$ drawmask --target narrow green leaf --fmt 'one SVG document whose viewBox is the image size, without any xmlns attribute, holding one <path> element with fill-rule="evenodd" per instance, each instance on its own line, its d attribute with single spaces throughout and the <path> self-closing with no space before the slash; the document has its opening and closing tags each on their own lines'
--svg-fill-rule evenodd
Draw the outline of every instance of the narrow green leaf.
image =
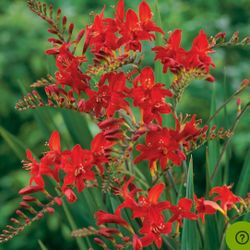
<svg viewBox="0 0 250 250">
<path fill-rule="evenodd" d="M 0 135 L 6 142 L 15 153 L 17 157 L 21 160 L 25 158 L 25 154 L 26 148 L 22 142 L 16 137 L 7 131 L 2 127 L 0 127 Z"/>
<path fill-rule="evenodd" d="M 236 194 L 244 198 L 246 196 L 250 189 L 250 181 L 249 183 L 250 177 L 250 150 L 249 150 L 245 159 L 244 163 L 239 179 L 238 183 L 236 187 Z"/>
<path fill-rule="evenodd" d="M 204 243 L 204 249 L 207 250 L 214 249 L 218 249 L 219 244 L 220 244 L 219 240 L 219 236 L 218 223 L 216 216 L 206 216 L 205 226 Z M 210 179 L 212 169 L 213 170 L 210 165 L 210 163 L 212 160 L 210 156 L 209 155 L 209 151 L 207 146 L 206 151 L 206 196 L 208 196 L 211 189 L 211 184 L 212 186 Z"/>
<path fill-rule="evenodd" d="M 85 116 L 82 115 L 82 114 L 67 110 L 62 110 L 62 115 L 66 126 L 71 136 L 74 143 L 78 143 L 85 148 L 89 148 L 90 143 L 92 139 L 92 136 L 87 122 Z"/>
<path fill-rule="evenodd" d="M 63 203 L 63 208 L 67 219 L 72 230 L 76 230 L 77 228 L 77 226 L 68 208 L 68 207 L 64 201 Z M 78 247 L 80 250 L 84 250 L 88 249 L 88 246 L 85 244 L 83 239 L 77 237 L 76 239 Z M 91 244 L 88 238 L 84 238 L 88 241 L 89 247 L 91 247 Z"/>
<path fill-rule="evenodd" d="M 205 163 L 206 171 L 206 196 L 208 196 L 211 189 L 211 184 L 210 177 L 211 175 L 209 165 L 209 156 L 208 147 L 206 147 L 206 165 Z"/>
<path fill-rule="evenodd" d="M 41 240 L 38 240 L 38 243 L 41 249 L 42 250 L 49 250 L 47 248 Z"/>
<path fill-rule="evenodd" d="M 205 227 L 205 232 L 204 237 L 205 235 L 204 242 L 205 242 L 204 247 L 205 250 L 218 249 L 218 247 L 220 243 L 218 226 L 218 222 L 216 216 L 206 216 Z"/>
<path fill-rule="evenodd" d="M 50 136 L 52 130 L 59 130 L 57 125 L 55 123 L 53 118 L 55 113 L 55 110 L 54 112 L 48 108 L 44 107 L 42 108 L 38 108 L 35 110 L 31 110 L 33 116 L 36 121 L 36 123 L 41 130 L 44 136 L 47 138 Z M 26 84 L 19 83 L 19 87 L 23 95 L 26 95 L 28 92 L 29 91 L 27 86 L 24 85 Z"/>
<path fill-rule="evenodd" d="M 197 229 L 197 221 L 187 220 L 189 219 L 184 219 L 182 235 L 182 239 L 181 250 L 199 250 L 200 248 L 200 240 L 199 235 Z M 189 164 L 187 180 L 186 199 L 187 198 L 194 200 L 194 193 L 193 174 L 193 162 L 192 157 Z"/>
</svg>

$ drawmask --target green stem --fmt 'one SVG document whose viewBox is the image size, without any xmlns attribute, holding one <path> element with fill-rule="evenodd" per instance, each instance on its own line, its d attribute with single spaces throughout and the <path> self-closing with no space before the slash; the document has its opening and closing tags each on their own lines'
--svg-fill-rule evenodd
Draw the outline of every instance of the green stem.
<svg viewBox="0 0 250 250">
<path fill-rule="evenodd" d="M 219 113 L 233 98 L 237 96 L 242 92 L 243 92 L 244 89 L 245 91 L 246 85 L 245 85 L 231 95 L 216 111 L 206 122 L 206 124 L 210 123 Z"/>
</svg>

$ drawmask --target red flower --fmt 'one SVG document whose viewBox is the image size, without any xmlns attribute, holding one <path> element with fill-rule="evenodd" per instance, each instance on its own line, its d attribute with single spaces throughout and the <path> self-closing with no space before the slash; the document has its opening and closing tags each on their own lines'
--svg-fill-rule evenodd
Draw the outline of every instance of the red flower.
<svg viewBox="0 0 250 250">
<path fill-rule="evenodd" d="M 210 47 L 207 36 L 203 30 L 201 30 L 198 36 L 194 39 L 193 44 L 191 49 L 188 53 L 187 60 L 187 64 L 188 64 L 190 68 L 202 67 L 204 68 L 206 73 L 210 72 L 209 71 L 209 68 L 210 66 L 215 67 L 215 66 L 212 60 L 208 55 L 209 54 L 213 53 L 213 51 Z"/>
<path fill-rule="evenodd" d="M 117 110 L 122 109 L 127 110 L 125 111 L 130 112 L 129 106 L 128 102 L 123 99 L 127 96 L 126 79 L 124 73 L 111 73 L 109 74 L 103 75 L 98 85 L 98 91 L 88 90 L 87 93 L 89 99 L 86 103 L 86 112 L 94 111 L 96 117 L 100 117 L 106 114 L 108 117 L 112 116 Z M 108 79 L 109 85 L 105 85 L 106 80 Z"/>
<path fill-rule="evenodd" d="M 83 150 L 80 145 L 76 145 L 72 150 L 71 155 L 71 159 L 68 159 L 68 161 L 64 163 L 63 168 L 66 174 L 65 178 L 64 176 L 64 181 L 62 189 L 65 190 L 67 187 L 72 185 L 77 187 L 78 192 L 81 192 L 84 188 L 84 181 L 89 180 L 93 180 L 95 179 L 95 175 L 93 171 L 91 170 L 93 166 L 93 159 L 92 152 L 88 150 Z"/>
<path fill-rule="evenodd" d="M 132 209 L 133 211 L 133 217 L 135 218 L 140 217 L 138 218 L 143 218 L 143 221 L 151 220 L 152 219 L 152 215 L 154 214 L 158 216 L 162 216 L 162 211 L 167 209 L 170 207 L 170 203 L 168 201 L 162 202 L 158 202 L 159 198 L 165 187 L 164 183 L 160 183 L 152 187 L 148 193 L 148 197 L 142 196 L 139 197 L 139 201 L 138 205 L 134 208 Z"/>
<path fill-rule="evenodd" d="M 190 121 L 186 121 L 185 123 L 181 124 L 177 118 L 175 118 L 176 125 L 175 134 L 175 138 L 181 142 L 187 151 L 190 150 L 192 144 L 197 142 L 196 141 L 200 138 L 201 139 L 206 136 L 207 130 L 208 130 L 208 126 L 207 125 L 202 128 L 197 127 L 200 125 L 201 121 L 202 120 L 196 120 L 196 115 L 193 115 Z"/>
<path fill-rule="evenodd" d="M 70 44 L 63 44 L 60 48 L 58 53 L 56 57 L 56 65 L 58 69 L 57 73 L 56 71 L 56 76 L 57 84 L 62 86 L 63 87 L 66 85 L 70 86 L 73 90 L 75 92 L 79 95 L 81 91 L 85 91 L 89 86 L 89 83 L 90 77 L 86 75 L 81 72 L 80 65 L 84 62 L 86 62 L 86 57 L 76 57 L 70 52 L 69 48 Z"/>
<path fill-rule="evenodd" d="M 104 16 L 104 12 L 105 8 L 103 8 L 102 12 L 98 15 L 95 16 L 93 24 L 89 26 L 87 26 L 86 33 L 86 39 L 84 47 L 84 53 L 89 46 L 90 46 L 91 50 L 91 54 L 92 52 L 98 59 L 98 56 L 103 55 L 112 55 L 112 50 L 116 50 L 118 47 L 118 39 L 115 34 L 117 30 L 117 28 L 116 24 L 114 20 L 110 18 L 105 19 Z"/>
<path fill-rule="evenodd" d="M 134 100 L 134 105 L 140 108 L 142 115 L 143 122 L 147 124 L 155 119 L 160 125 L 162 123 L 162 119 L 161 114 L 167 114 L 171 112 L 170 105 L 166 103 L 165 98 L 173 96 L 170 90 L 164 88 L 164 85 L 159 83 L 155 83 L 155 79 L 153 70 L 149 67 L 145 67 L 142 71 L 140 75 L 135 79 L 134 84 L 135 85 L 131 91 L 130 95 Z M 138 83 L 141 83 L 141 86 L 138 86 Z"/>
<path fill-rule="evenodd" d="M 140 191 L 136 186 L 132 184 L 134 177 L 131 177 L 128 181 L 124 183 L 123 187 L 121 189 L 119 194 L 124 200 L 116 209 L 115 213 L 120 215 L 121 209 L 125 208 L 129 208 L 132 210 L 134 210 L 138 205 L 136 201 L 135 200 L 135 196 L 138 191 Z M 131 192 L 129 189 L 132 185 Z"/>
<path fill-rule="evenodd" d="M 137 190 L 138 189 L 134 189 L 130 194 L 124 189 L 124 195 L 127 199 L 118 207 L 128 207 L 132 210 L 133 218 L 140 218 L 142 222 L 142 227 L 139 232 L 145 235 L 141 238 L 141 242 L 144 247 L 150 245 L 154 241 L 159 249 L 162 244 L 162 239 L 160 235 L 163 234 L 168 234 L 171 232 L 172 224 L 164 221 L 164 217 L 162 212 L 170 207 L 170 203 L 168 201 L 162 202 L 158 201 L 161 194 L 165 187 L 164 183 L 160 183 L 151 188 L 148 194 L 148 197 L 140 196 L 137 204 L 134 199 L 134 195 Z M 131 178 L 129 182 L 133 180 Z"/>
<path fill-rule="evenodd" d="M 194 198 L 196 210 L 198 213 L 198 218 L 199 216 L 202 220 L 202 222 L 205 222 L 205 215 L 210 214 L 215 214 L 217 210 L 223 213 L 224 215 L 224 212 L 218 204 L 214 202 L 209 200 L 205 200 L 204 197 L 201 197 L 199 200 L 195 194 Z"/>
<path fill-rule="evenodd" d="M 146 134 L 145 145 L 139 143 L 135 148 L 142 153 L 134 160 L 135 164 L 143 160 L 148 160 L 152 176 L 155 174 L 156 168 L 156 162 L 159 160 L 160 165 L 162 169 L 166 168 L 168 160 L 171 160 L 174 164 L 179 165 L 186 159 L 185 154 L 181 150 L 181 145 L 178 139 L 177 133 L 173 129 L 161 128 L 157 131 L 150 131 Z"/>
<path fill-rule="evenodd" d="M 23 161 L 23 165 L 24 169 L 28 170 L 29 171 L 31 176 L 30 180 L 30 184 L 31 186 L 34 181 L 38 186 L 43 188 L 44 186 L 44 179 L 43 181 L 41 170 L 40 163 L 36 161 L 36 160 L 33 156 L 31 151 L 28 149 L 27 151 L 26 149 L 26 154 L 27 160 Z"/>
<path fill-rule="evenodd" d="M 183 31 L 176 29 L 170 36 L 167 43 L 164 47 L 160 46 L 158 46 L 152 49 L 152 50 L 156 52 L 156 55 L 155 60 L 160 60 L 164 66 L 163 71 L 165 73 L 167 72 L 169 68 L 174 73 L 176 73 L 182 66 L 183 62 L 182 62 L 185 57 L 186 53 L 186 51 L 182 48 L 180 48 L 181 36 L 181 32 Z"/>
<path fill-rule="evenodd" d="M 49 150 L 41 160 L 41 172 L 46 175 L 51 176 L 58 182 L 59 182 L 59 178 L 58 175 L 61 164 L 61 159 L 62 155 L 60 143 L 60 136 L 58 131 L 54 131 L 51 135 L 48 144 L 50 151 Z"/>
<path fill-rule="evenodd" d="M 197 215 L 191 212 L 190 211 L 192 207 L 192 200 L 191 200 L 187 198 L 181 198 L 176 206 L 172 205 L 169 209 L 172 213 L 173 214 L 169 221 L 170 222 L 178 221 L 177 222 L 181 227 L 182 223 L 182 221 L 185 217 L 186 218 L 190 220 L 195 220 L 197 219 Z"/>
<path fill-rule="evenodd" d="M 198 69 L 202 70 L 202 73 L 207 76 L 207 81 L 214 81 L 214 78 L 209 74 L 210 66 L 215 67 L 214 63 L 209 55 L 213 52 L 210 47 L 207 36 L 203 30 L 201 30 L 198 36 L 194 39 L 192 47 L 190 51 L 186 51 L 180 47 L 181 37 L 181 30 L 175 30 L 170 36 L 166 45 L 162 47 L 163 46 L 158 46 L 152 49 L 156 52 L 155 60 L 160 60 L 164 66 L 163 72 L 167 73 L 168 67 L 174 73 L 178 73 L 181 71 L 189 71 L 193 69 Z"/>
<path fill-rule="evenodd" d="M 161 217 L 154 214 L 152 214 L 152 220 L 156 223 L 152 224 L 148 222 L 150 221 L 146 221 L 143 223 L 143 227 L 140 229 L 140 233 L 144 234 L 145 236 L 140 239 L 143 246 L 144 247 L 151 245 L 154 241 L 158 249 L 161 249 L 162 243 L 162 239 L 161 234 L 165 235 L 171 233 L 172 229 L 172 223 L 168 222 L 164 222 L 164 219 Z"/>
<path fill-rule="evenodd" d="M 154 32 L 159 32 L 163 34 L 165 34 L 164 33 L 161 28 L 155 25 L 155 24 L 152 20 L 152 16 L 153 16 L 150 8 L 146 2 L 147 1 L 144 1 L 140 4 L 139 9 L 139 19 L 136 13 L 131 9 L 128 10 L 126 14 L 126 20 L 123 25 L 120 32 L 122 36 L 118 42 L 122 45 L 124 44 L 126 49 L 128 50 L 132 50 L 136 51 L 137 50 L 141 51 L 141 45 L 140 41 L 145 40 L 150 40 L 150 41 L 155 39 L 155 35 L 151 33 Z"/>
<path fill-rule="evenodd" d="M 104 168 L 103 165 L 109 161 L 106 156 L 106 150 L 110 149 L 114 144 L 106 139 L 103 133 L 104 132 L 97 134 L 94 138 L 91 143 L 91 150 L 93 157 L 93 165 L 96 165 L 100 171 L 100 172 L 102 176 L 104 172 Z"/>
<path fill-rule="evenodd" d="M 216 187 L 212 188 L 209 194 L 211 196 L 216 193 L 217 193 L 217 196 L 213 199 L 215 202 L 220 201 L 221 203 L 221 207 L 225 213 L 226 214 L 227 214 L 227 210 L 230 210 L 235 204 L 243 201 L 241 198 L 233 194 L 234 193 L 230 190 L 231 188 L 231 186 L 227 186 L 225 185 L 221 187 Z"/>
<path fill-rule="evenodd" d="M 170 205 L 169 201 L 162 202 L 158 202 L 160 196 L 165 187 L 164 183 L 160 183 L 151 188 L 148 194 L 148 197 L 143 196 L 139 197 L 139 206 L 133 210 L 133 217 L 140 217 L 143 223 L 142 227 L 139 232 L 145 235 L 141 240 L 144 247 L 149 245 L 155 242 L 158 248 L 161 248 L 162 242 L 161 234 L 169 234 L 172 229 L 172 225 L 168 222 L 164 222 L 164 217 L 162 213 L 163 210 L 169 209 Z"/>
</svg>

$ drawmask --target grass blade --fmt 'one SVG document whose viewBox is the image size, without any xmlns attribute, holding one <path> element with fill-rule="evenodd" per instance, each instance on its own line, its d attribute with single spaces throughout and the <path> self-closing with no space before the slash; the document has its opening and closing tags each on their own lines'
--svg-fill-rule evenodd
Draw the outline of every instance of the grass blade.
<svg viewBox="0 0 250 250">
<path fill-rule="evenodd" d="M 0 135 L 6 142 L 15 153 L 17 157 L 21 160 L 25 158 L 26 147 L 24 145 L 19 139 L 7 131 L 2 127 L 0 127 Z"/>
<path fill-rule="evenodd" d="M 38 244 L 39 244 L 41 250 L 49 250 L 47 248 L 41 240 L 38 240 Z"/>
<path fill-rule="evenodd" d="M 182 239 L 181 250 L 196 250 L 200 249 L 200 241 L 197 229 L 197 221 L 193 221 L 186 219 L 184 219 L 183 229 L 182 234 Z M 192 157 L 189 164 L 187 180 L 187 182 L 186 197 L 192 200 L 194 199 L 194 193 L 193 174 L 193 162 Z"/>
<path fill-rule="evenodd" d="M 64 201 L 63 204 L 63 208 L 67 219 L 71 228 L 71 230 L 76 230 L 77 228 L 77 226 L 68 208 L 68 207 Z M 82 238 L 77 237 L 76 240 L 79 250 L 84 250 L 88 249 L 88 247 L 84 242 Z M 88 241 L 89 247 L 91 246 L 89 241 L 88 238 L 84 238 Z"/>
<path fill-rule="evenodd" d="M 77 144 L 77 143 L 84 147 L 85 148 L 89 148 L 90 143 L 92 139 L 92 136 L 88 125 L 86 119 L 82 114 L 71 111 L 66 110 L 62 110 L 62 114 L 64 121 L 65 124 L 71 136 L 74 143 Z"/>
<path fill-rule="evenodd" d="M 236 187 L 236 194 L 244 198 L 246 196 L 250 189 L 250 181 L 249 183 L 250 177 L 250 150 L 249 150 L 245 159 L 244 163 L 239 179 L 238 183 Z"/>
</svg>

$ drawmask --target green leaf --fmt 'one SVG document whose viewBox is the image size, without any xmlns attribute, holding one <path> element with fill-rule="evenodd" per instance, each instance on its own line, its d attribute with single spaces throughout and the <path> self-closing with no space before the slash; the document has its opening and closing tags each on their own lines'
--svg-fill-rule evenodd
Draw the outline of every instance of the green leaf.
<svg viewBox="0 0 250 250">
<path fill-rule="evenodd" d="M 71 136 L 74 143 L 76 144 L 80 144 L 85 148 L 89 148 L 90 143 L 92 139 L 92 136 L 87 122 L 86 117 L 79 113 L 67 110 L 62 110 L 62 114 L 64 121 L 65 124 Z"/>
<path fill-rule="evenodd" d="M 34 117 L 34 118 L 36 121 L 36 123 L 41 130 L 43 134 L 46 138 L 48 138 L 53 130 L 59 130 L 59 129 L 54 120 L 55 114 L 56 113 L 55 110 L 51 110 L 51 108 L 44 107 L 42 108 L 38 108 L 34 110 L 29 110 L 29 112 L 31 112 Z M 20 89 L 22 94 L 25 95 L 31 90 L 28 89 L 30 88 L 24 85 L 26 84 L 19 83 L 19 85 L 18 85 Z"/>
<path fill-rule="evenodd" d="M 182 235 L 182 239 L 181 250 L 199 250 L 200 248 L 200 238 L 197 229 L 197 221 L 187 220 L 189 219 L 184 219 Z M 187 181 L 186 198 L 190 198 L 188 199 L 194 200 L 194 193 L 193 174 L 193 162 L 192 157 L 189 164 L 188 172 Z"/>
<path fill-rule="evenodd" d="M 236 187 L 236 194 L 244 198 L 247 194 L 249 192 L 250 186 L 250 181 L 249 183 L 250 175 L 250 150 L 249 150 L 245 159 L 244 163 L 239 179 L 238 183 Z"/>
<path fill-rule="evenodd" d="M 218 222 L 216 216 L 214 215 L 212 216 L 206 216 L 205 227 L 205 236 L 204 243 L 205 241 L 204 248 L 205 250 L 218 249 L 218 247 L 220 243 L 218 226 Z"/>
<path fill-rule="evenodd" d="M 15 153 L 17 157 L 21 160 L 25 158 L 25 154 L 26 148 L 24 145 L 18 138 L 7 131 L 2 127 L 0 127 L 0 135 L 6 142 Z"/>
<path fill-rule="evenodd" d="M 77 228 L 77 226 L 69 209 L 68 208 L 67 204 L 64 201 L 63 204 L 63 208 L 67 219 L 72 230 L 76 230 Z M 88 249 L 88 246 L 87 246 L 82 238 L 76 238 L 77 243 L 79 250 L 84 250 Z M 91 247 L 91 244 L 88 238 L 85 238 L 88 242 L 89 247 Z"/>
<path fill-rule="evenodd" d="M 41 240 L 38 240 L 38 243 L 41 249 L 42 250 L 49 250 L 47 248 Z"/>
</svg>

